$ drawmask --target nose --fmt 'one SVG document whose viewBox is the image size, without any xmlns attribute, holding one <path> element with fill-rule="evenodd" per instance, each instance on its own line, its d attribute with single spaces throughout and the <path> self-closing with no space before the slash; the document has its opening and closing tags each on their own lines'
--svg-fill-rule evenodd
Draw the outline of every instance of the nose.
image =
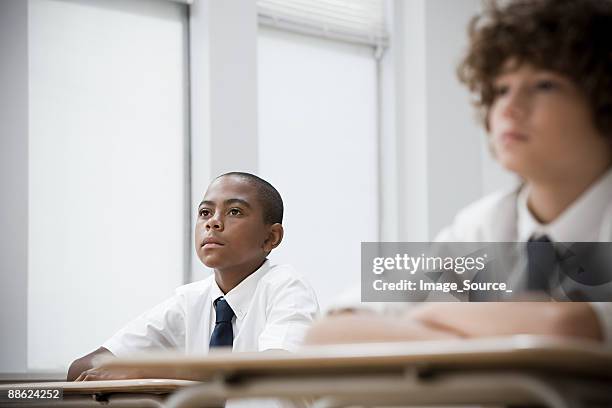
<svg viewBox="0 0 612 408">
<path fill-rule="evenodd" d="M 515 88 L 510 90 L 509 90 L 507 95 L 502 99 L 501 104 L 501 112 L 503 116 L 509 118 L 514 119 L 518 119 L 522 118 L 526 115 L 528 107 L 528 103 L 527 96 L 524 90 L 520 88 Z"/>
<path fill-rule="evenodd" d="M 205 225 L 207 231 L 210 230 L 223 231 L 224 226 L 222 221 L 218 213 L 214 216 L 210 217 L 207 221 Z"/>
</svg>

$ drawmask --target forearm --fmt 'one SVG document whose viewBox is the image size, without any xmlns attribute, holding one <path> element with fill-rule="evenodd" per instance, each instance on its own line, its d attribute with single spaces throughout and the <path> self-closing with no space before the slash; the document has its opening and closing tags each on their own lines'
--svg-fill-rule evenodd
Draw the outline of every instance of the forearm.
<svg viewBox="0 0 612 408">
<path fill-rule="evenodd" d="M 357 313 L 355 314 L 345 314 L 324 318 L 314 324 L 308 332 L 305 339 L 305 344 L 309 345 L 378 342 L 390 342 L 420 340 L 449 339 L 460 338 L 459 334 L 450 330 L 440 330 L 411 319 L 386 317 L 368 313 Z"/>
<path fill-rule="evenodd" d="M 445 339 L 502 336 L 506 335 L 529 334 L 581 338 L 601 341 L 604 337 L 596 315 L 589 303 L 515 302 L 511 303 L 436 303 L 424 304 L 401 317 L 385 317 L 380 315 L 367 313 L 345 314 L 325 318 L 315 323 L 308 332 L 305 340 L 305 344 L 327 344 Z"/>
<path fill-rule="evenodd" d="M 588 303 L 553 302 L 515 302 L 511 303 L 477 303 L 447 304 L 439 303 L 425 304 L 406 315 L 410 319 L 418 320 L 424 324 L 444 330 L 456 332 L 465 337 L 483 337 L 520 334 L 544 335 L 583 338 L 597 340 L 602 340 L 603 335 L 596 314 Z"/>
</svg>

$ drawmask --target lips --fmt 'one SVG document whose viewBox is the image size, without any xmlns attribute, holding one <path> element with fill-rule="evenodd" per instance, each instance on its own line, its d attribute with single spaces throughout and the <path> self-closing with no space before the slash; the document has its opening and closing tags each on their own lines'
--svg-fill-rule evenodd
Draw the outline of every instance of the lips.
<svg viewBox="0 0 612 408">
<path fill-rule="evenodd" d="M 508 130 L 510 131 L 506 131 L 502 132 L 500 138 L 503 143 L 521 142 L 525 142 L 529 139 L 527 135 L 524 133 L 514 130 Z"/>
<path fill-rule="evenodd" d="M 216 248 L 221 247 L 225 244 L 222 241 L 215 237 L 206 237 L 202 242 L 202 247 L 205 248 Z"/>
</svg>

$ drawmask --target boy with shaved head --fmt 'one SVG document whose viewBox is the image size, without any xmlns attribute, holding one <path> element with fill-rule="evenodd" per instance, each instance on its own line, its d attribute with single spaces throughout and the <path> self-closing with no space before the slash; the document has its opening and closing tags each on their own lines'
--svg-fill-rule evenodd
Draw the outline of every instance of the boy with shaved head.
<svg viewBox="0 0 612 408">
<path fill-rule="evenodd" d="M 315 293 L 309 284 L 288 265 L 274 265 L 267 258 L 270 252 L 280 244 L 283 238 L 283 201 L 277 190 L 265 180 L 249 173 L 233 172 L 218 177 L 210 184 L 199 207 L 195 231 L 195 248 L 200 261 L 214 270 L 214 274 L 206 279 L 177 288 L 174 296 L 132 321 L 95 351 L 73 362 L 68 372 L 68 380 L 91 380 L 116 379 L 117 375 L 93 367 L 93 358 L 98 355 L 124 356 L 139 352 L 173 349 L 189 353 L 207 353 L 211 348 L 224 347 L 237 351 L 295 350 L 301 342 L 305 332 L 319 311 Z"/>
</svg>

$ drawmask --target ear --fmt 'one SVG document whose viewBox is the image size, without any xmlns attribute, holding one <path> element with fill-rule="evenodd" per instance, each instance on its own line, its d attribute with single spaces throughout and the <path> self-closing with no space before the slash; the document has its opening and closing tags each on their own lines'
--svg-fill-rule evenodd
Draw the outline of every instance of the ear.
<svg viewBox="0 0 612 408">
<path fill-rule="evenodd" d="M 263 247 L 264 251 L 269 252 L 280 244 L 283 238 L 284 234 L 284 229 L 281 223 L 275 223 L 269 226 L 268 235 L 264 243 Z"/>
</svg>

